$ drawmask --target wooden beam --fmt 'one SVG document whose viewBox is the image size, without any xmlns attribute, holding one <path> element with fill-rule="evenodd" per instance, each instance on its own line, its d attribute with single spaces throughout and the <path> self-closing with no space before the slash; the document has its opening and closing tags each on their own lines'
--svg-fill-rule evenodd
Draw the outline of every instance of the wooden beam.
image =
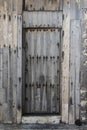
<svg viewBox="0 0 87 130">
<path fill-rule="evenodd" d="M 81 10 L 82 14 L 81 27 L 82 32 L 81 30 L 81 40 L 82 38 L 81 43 L 81 71 L 80 69 L 81 73 L 81 80 L 80 81 L 81 85 L 80 89 L 81 87 L 81 105 L 80 114 L 82 121 L 83 122 L 87 123 L 87 9 L 82 8 L 84 9 Z"/>
<path fill-rule="evenodd" d="M 17 28 L 18 28 L 17 32 L 18 40 L 18 48 L 17 46 L 18 50 L 17 63 L 18 63 L 17 70 L 17 123 L 21 123 L 22 118 L 21 120 L 22 116 L 22 16 L 20 15 L 18 15 L 18 23 Z"/>
<path fill-rule="evenodd" d="M 69 117 L 68 113 L 69 109 L 69 77 L 70 79 L 69 75 L 70 71 L 69 64 L 69 56 L 70 40 L 70 0 L 64 0 L 63 7 L 63 16 L 64 14 L 63 18 L 64 16 L 63 25 L 63 38 L 62 53 L 62 122 L 67 123 L 68 123 L 69 119 L 68 121 L 68 115 Z"/>
<path fill-rule="evenodd" d="M 70 4 L 71 4 L 70 13 L 70 18 L 71 22 L 70 20 L 71 25 L 70 30 L 71 30 L 70 33 L 70 91 L 69 89 L 70 93 L 69 96 L 70 94 L 69 110 L 69 122 L 70 124 L 74 124 L 76 122 L 74 121 L 80 118 L 79 116 L 80 106 L 80 85 L 79 81 L 80 77 L 80 50 L 81 46 L 80 48 L 81 44 L 80 46 L 81 40 L 81 32 L 80 17 L 80 0 L 72 0 Z"/>
<path fill-rule="evenodd" d="M 72 20 L 71 23 L 71 31 L 70 36 L 71 34 L 70 50 L 70 102 L 69 107 L 70 105 L 69 112 L 69 122 L 70 124 L 74 124 L 76 122 L 74 121 L 80 118 L 79 116 L 80 106 L 79 108 L 80 104 L 80 81 L 79 83 L 80 75 L 80 50 L 81 46 L 80 48 L 81 44 L 80 45 L 81 41 L 81 29 L 80 20 Z"/>
</svg>

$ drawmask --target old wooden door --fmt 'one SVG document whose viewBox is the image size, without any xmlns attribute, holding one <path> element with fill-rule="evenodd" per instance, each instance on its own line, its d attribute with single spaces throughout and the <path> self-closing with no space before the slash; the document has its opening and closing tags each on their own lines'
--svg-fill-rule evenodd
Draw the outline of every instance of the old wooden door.
<svg viewBox="0 0 87 130">
<path fill-rule="evenodd" d="M 57 0 L 56 1 L 50 0 L 25 0 L 23 15 L 23 114 L 59 114 L 60 112 L 60 83 L 61 63 L 61 39 L 62 19 L 62 11 L 60 11 L 62 7 L 62 5 L 61 1 Z"/>
</svg>

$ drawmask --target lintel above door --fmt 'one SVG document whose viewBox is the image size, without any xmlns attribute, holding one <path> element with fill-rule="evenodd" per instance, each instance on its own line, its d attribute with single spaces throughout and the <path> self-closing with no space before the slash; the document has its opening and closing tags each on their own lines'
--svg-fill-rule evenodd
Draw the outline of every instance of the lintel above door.
<svg viewBox="0 0 87 130">
<path fill-rule="evenodd" d="M 36 27 L 41 28 L 62 28 L 62 11 L 43 11 L 45 12 L 41 11 L 29 11 L 31 12 L 27 11 L 23 11 L 23 28 L 38 28 Z"/>
</svg>

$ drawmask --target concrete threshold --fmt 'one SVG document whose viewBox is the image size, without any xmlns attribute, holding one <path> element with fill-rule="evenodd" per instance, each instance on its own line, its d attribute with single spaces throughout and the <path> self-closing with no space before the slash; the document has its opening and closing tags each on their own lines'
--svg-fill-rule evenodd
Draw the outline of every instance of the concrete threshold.
<svg viewBox="0 0 87 130">
<path fill-rule="evenodd" d="M 51 125 L 47 124 L 18 124 L 20 125 L 14 124 L 11 125 L 7 124 L 0 124 L 0 130 L 39 130 L 37 129 L 42 130 L 87 130 L 87 125 L 78 126 L 74 125 L 70 125 L 60 124 L 56 125 L 58 124 L 54 125 L 49 124 Z"/>
</svg>

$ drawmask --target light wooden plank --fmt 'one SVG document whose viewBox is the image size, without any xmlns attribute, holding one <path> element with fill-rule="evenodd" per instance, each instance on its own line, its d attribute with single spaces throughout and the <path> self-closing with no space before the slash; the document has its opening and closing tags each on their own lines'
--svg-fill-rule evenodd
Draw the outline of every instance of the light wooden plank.
<svg viewBox="0 0 87 130">
<path fill-rule="evenodd" d="M 4 25 L 3 32 L 3 49 L 2 62 L 3 62 L 2 67 L 3 71 L 2 76 L 2 86 L 5 90 L 5 95 L 4 99 L 5 97 L 5 102 L 3 104 L 3 111 L 2 109 L 3 116 L 3 120 L 2 118 L 3 122 L 7 123 L 6 122 L 8 123 L 10 118 L 10 114 L 8 114 L 9 110 L 9 107 L 7 99 L 8 97 L 7 96 L 8 90 L 7 92 L 8 86 L 8 80 L 9 82 L 8 75 L 8 64 L 9 66 L 8 61 L 9 50 L 8 45 L 8 22 L 7 7 L 7 3 L 8 2 L 4 1 L 4 8 L 3 15 L 4 13 L 3 22 L 3 27 Z M 8 111 L 7 112 L 7 113 L 4 112 Z"/>
<path fill-rule="evenodd" d="M 12 25 L 13 29 L 12 27 L 13 31 L 13 35 L 12 50 L 12 60 L 11 58 L 12 62 L 12 69 L 11 67 L 12 71 L 12 87 L 13 91 L 12 89 L 13 93 L 12 91 L 13 95 L 13 122 L 16 123 L 17 121 L 17 41 L 18 43 L 17 38 L 17 15 L 15 12 L 13 15 L 13 20 L 12 18 L 13 22 L 13 27 Z"/>
<path fill-rule="evenodd" d="M 18 7 L 18 0 L 12 0 L 12 11 L 13 13 L 17 13 Z"/>
<path fill-rule="evenodd" d="M 3 11 L 4 4 L 3 0 L 0 0 L 0 8 L 1 14 Z"/>
<path fill-rule="evenodd" d="M 17 3 L 18 1 L 17 6 L 17 13 L 18 15 L 22 15 L 23 4 L 23 0 L 18 0 Z"/>
<path fill-rule="evenodd" d="M 70 42 L 70 0 L 64 0 L 63 11 L 64 18 L 63 23 L 63 32 L 64 30 L 63 35 L 63 39 L 62 54 L 62 80 L 61 78 L 62 82 L 61 85 L 62 83 L 62 122 L 68 123 L 69 119 L 68 118 L 69 104 L 68 105 L 69 99 L 69 50 L 70 46 L 69 48 Z"/>
<path fill-rule="evenodd" d="M 8 4 L 8 13 L 9 15 L 12 14 L 12 10 L 13 12 L 12 8 L 13 0 L 7 0 Z"/>
<path fill-rule="evenodd" d="M 17 102 L 17 123 L 21 123 L 22 111 L 22 16 L 20 15 L 18 15 L 18 20 L 17 29 L 18 27 L 17 34 L 18 39 L 17 44 L 18 48 L 17 63 L 17 80 L 18 78 L 17 83 L 17 100 L 16 98 Z"/>
<path fill-rule="evenodd" d="M 76 45 L 77 45 L 76 48 L 77 48 L 76 51 L 76 66 L 75 64 L 76 68 L 76 89 L 75 94 L 76 100 L 75 98 L 76 102 L 75 100 L 76 104 L 76 107 L 75 112 L 76 116 L 76 120 L 79 119 L 80 119 L 80 113 L 79 115 L 80 111 L 80 80 L 79 82 L 80 76 L 80 59 L 81 55 L 80 57 L 81 47 L 81 24 L 79 19 L 77 22 L 76 20 L 76 26 L 77 30 L 76 31 L 78 35 L 77 36 L 77 40 L 75 41 L 78 41 Z M 78 34 L 78 32 L 79 32 L 79 33 Z"/>
<path fill-rule="evenodd" d="M 11 53 L 12 39 L 12 16 L 11 15 L 9 16 L 8 14 L 8 42 L 7 40 L 8 44 L 8 81 L 7 94 L 7 99 L 8 107 L 9 119 L 8 119 L 11 124 L 12 122 L 12 96 L 13 98 L 12 93 L 12 86 L 11 82 L 12 84 L 11 75 Z M 9 18 L 10 16 L 10 20 Z"/>
</svg>

